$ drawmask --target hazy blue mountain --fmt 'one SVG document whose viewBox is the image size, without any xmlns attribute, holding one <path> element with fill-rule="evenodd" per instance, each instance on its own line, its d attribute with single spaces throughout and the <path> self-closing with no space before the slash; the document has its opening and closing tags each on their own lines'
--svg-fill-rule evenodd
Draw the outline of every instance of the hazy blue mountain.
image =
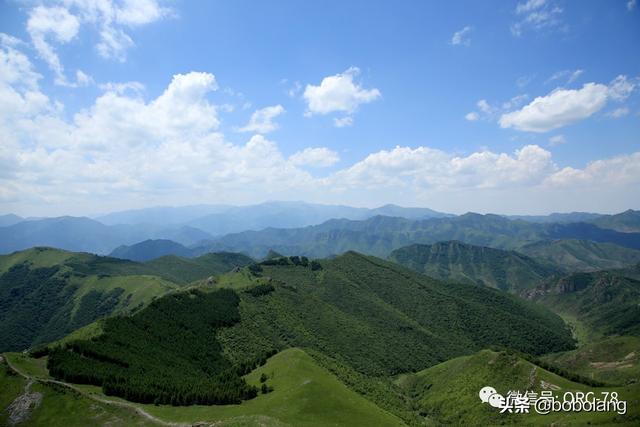
<svg viewBox="0 0 640 427">
<path fill-rule="evenodd" d="M 23 218 L 14 214 L 7 214 L 5 215 L 0 215 L 0 227 L 4 227 L 13 225 L 18 223 L 24 220 Z"/>
<path fill-rule="evenodd" d="M 622 268 L 640 262 L 640 250 L 625 247 L 610 243 L 601 243 L 585 240 L 567 239 L 565 240 L 543 240 L 526 245 L 518 249 L 518 251 L 537 259 L 546 261 L 568 272 L 585 272 L 608 269 Z"/>
<path fill-rule="evenodd" d="M 541 227 L 523 221 L 517 222 L 495 215 L 466 214 L 458 217 L 416 220 L 394 217 L 378 216 L 360 221 L 341 219 L 328 221 L 319 225 L 293 229 L 284 229 L 270 228 L 259 231 L 249 231 L 226 235 L 196 249 L 203 252 L 226 250 L 246 253 L 255 258 L 261 258 L 271 249 L 286 255 L 300 254 L 313 257 L 324 257 L 352 250 L 385 258 L 392 250 L 415 243 L 433 243 L 446 240 L 458 240 L 483 246 L 514 248 L 519 242 L 536 241 Z"/>
<path fill-rule="evenodd" d="M 294 228 L 320 224 L 330 219 L 342 219 L 362 220 L 378 215 L 395 216 L 413 219 L 447 217 L 452 215 L 442 213 L 426 208 L 407 208 L 389 204 L 374 209 L 360 208 L 338 205 L 326 205 L 301 202 L 289 202 L 273 201 L 255 205 L 243 206 L 213 205 L 200 205 L 180 207 L 158 207 L 118 212 L 94 218 L 107 225 L 125 224 L 130 225 L 142 225 L 169 226 L 188 225 L 216 236 L 249 230 L 261 230 L 269 227 L 284 228 Z"/>
<path fill-rule="evenodd" d="M 6 253 L 38 246 L 48 246 L 68 250 L 101 253 L 107 253 L 117 246 L 123 243 L 123 236 L 116 233 L 109 227 L 88 218 L 80 217 L 61 217 L 21 222 L 8 227 L 0 227 L 0 253 Z"/>
<path fill-rule="evenodd" d="M 223 212 L 233 207 L 226 205 L 191 205 L 193 206 L 175 207 L 155 207 L 140 209 L 120 211 L 93 218 L 106 225 L 127 224 L 133 225 L 140 224 L 144 224 L 163 225 L 161 226 L 184 224 L 201 217 L 215 213 Z"/>
<path fill-rule="evenodd" d="M 59 217 L 25 221 L 6 227 L 0 227 L 0 253 L 8 253 L 37 246 L 47 246 L 72 251 L 90 252 L 100 254 L 108 254 L 117 247 L 123 245 L 129 245 L 149 239 L 170 239 L 186 245 L 190 245 L 205 239 L 210 239 L 211 235 L 191 227 L 163 227 L 152 225 L 122 225 L 108 226 L 94 220 L 84 217 Z"/>
<path fill-rule="evenodd" d="M 589 223 L 570 223 L 568 224 L 550 224 L 546 227 L 545 231 L 548 237 L 556 239 L 572 239 L 589 240 L 597 242 L 606 242 L 613 243 L 630 248 L 636 249 L 640 249 L 640 233 L 622 232 L 610 229 L 604 229 Z"/>
<path fill-rule="evenodd" d="M 112 257 L 141 262 L 150 260 L 169 255 L 174 255 L 188 258 L 192 256 L 192 250 L 174 241 L 161 239 L 155 240 L 150 239 L 130 246 L 119 246 L 108 255 Z"/>
<path fill-rule="evenodd" d="M 554 213 L 547 215 L 511 215 L 506 217 L 510 219 L 518 219 L 530 222 L 541 223 L 561 223 L 584 222 L 590 222 L 603 216 L 603 214 L 583 212 L 572 212 L 570 213 Z"/>
<path fill-rule="evenodd" d="M 640 211 L 628 209 L 627 211 L 613 215 L 606 215 L 587 221 L 596 225 L 601 228 L 610 229 L 622 232 L 640 232 Z"/>
<path fill-rule="evenodd" d="M 296 228 L 320 224 L 331 219 L 343 219 L 360 220 L 379 215 L 395 216 L 413 219 L 449 216 L 426 208 L 408 208 L 392 205 L 386 205 L 375 209 L 357 208 L 346 206 L 313 204 L 301 202 L 269 202 L 253 206 L 235 207 L 223 212 L 213 214 L 191 221 L 189 224 L 214 235 L 221 235 L 251 230 L 260 230 L 271 227 L 278 228 Z"/>
<path fill-rule="evenodd" d="M 270 249 L 286 255 L 300 254 L 312 257 L 324 257 L 342 253 L 351 250 L 386 258 L 394 249 L 416 243 L 429 244 L 441 241 L 456 240 L 471 244 L 502 249 L 515 249 L 530 243 L 546 239 L 583 239 L 615 243 L 619 245 L 634 248 L 640 247 L 640 233 L 622 233 L 612 230 L 601 229 L 594 225 L 585 223 L 565 224 L 541 224 L 509 219 L 499 215 L 468 213 L 457 217 L 410 220 L 405 218 L 378 216 L 360 221 L 343 219 L 327 221 L 319 225 L 291 229 L 269 228 L 259 231 L 248 231 L 230 234 L 199 245 L 196 249 L 197 253 L 216 251 L 228 251 L 245 253 L 255 258 L 263 258 Z"/>
<path fill-rule="evenodd" d="M 416 244 L 397 249 L 390 254 L 389 259 L 413 270 L 437 279 L 452 281 L 496 288 L 507 291 L 515 292 L 534 287 L 547 278 L 560 273 L 559 269 L 541 263 L 521 253 L 467 244 L 457 241 L 446 241 L 430 245 Z"/>
</svg>

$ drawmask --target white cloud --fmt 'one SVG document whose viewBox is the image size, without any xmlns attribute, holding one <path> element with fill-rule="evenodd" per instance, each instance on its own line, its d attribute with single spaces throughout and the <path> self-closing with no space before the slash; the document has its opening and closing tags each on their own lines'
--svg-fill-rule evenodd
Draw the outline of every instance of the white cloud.
<svg viewBox="0 0 640 427">
<path fill-rule="evenodd" d="M 122 94 L 128 91 L 131 91 L 135 93 L 139 93 L 143 91 L 145 87 L 142 83 L 135 81 L 128 82 L 120 82 L 122 83 L 109 82 L 98 85 L 101 90 L 108 92 L 114 92 L 118 94 Z"/>
<path fill-rule="evenodd" d="M 606 105 L 609 100 L 621 101 L 627 98 L 635 89 L 636 85 L 624 76 L 619 76 L 608 85 L 593 83 L 587 83 L 580 89 L 557 89 L 545 96 L 535 98 L 532 102 L 521 109 L 503 114 L 499 119 L 500 127 L 505 128 L 514 128 L 518 130 L 532 132 L 545 132 L 565 126 L 587 118 L 599 111 Z"/>
<path fill-rule="evenodd" d="M 565 28 L 562 22 L 561 17 L 563 10 L 551 1 L 543 0 L 530 0 L 516 4 L 515 14 L 520 17 L 519 20 L 511 25 L 511 31 L 513 35 L 520 36 L 528 29 L 537 31 L 546 30 L 552 30 Z"/>
<path fill-rule="evenodd" d="M 628 11 L 633 11 L 635 8 L 637 3 L 636 0 L 628 0 L 627 4 L 626 5 Z"/>
<path fill-rule="evenodd" d="M 64 76 L 64 68 L 56 52 L 48 40 L 51 35 L 55 41 L 59 43 L 67 43 L 77 36 L 80 24 L 77 18 L 69 13 L 68 10 L 62 7 L 50 7 L 38 6 L 29 11 L 29 18 L 27 24 L 27 30 L 31 38 L 33 44 L 39 55 L 49 66 L 54 73 L 55 77 L 55 81 L 59 84 L 63 84 L 67 81 Z"/>
<path fill-rule="evenodd" d="M 512 155 L 487 151 L 477 152 L 465 157 L 456 156 L 443 151 L 425 147 L 410 148 L 398 146 L 391 150 L 383 150 L 368 156 L 363 160 L 329 178 L 331 185 L 341 188 L 415 187 L 425 189 L 443 191 L 454 189 L 474 188 L 478 189 L 525 185 L 542 181 L 549 173 L 555 170 L 555 166 L 551 160 L 551 153 L 535 145 L 529 145 L 518 150 Z"/>
<path fill-rule="evenodd" d="M 577 80 L 585 71 L 581 69 L 577 69 L 575 70 L 565 70 L 559 71 L 553 74 L 545 83 L 548 83 L 562 79 L 566 79 L 564 84 L 570 84 Z"/>
<path fill-rule="evenodd" d="M 297 200 L 302 193 L 308 201 L 357 205 L 373 205 L 387 202 L 429 206 L 444 210 L 535 211 L 557 209 L 592 210 L 626 208 L 630 200 L 640 200 L 640 153 L 595 161 L 583 167 L 561 167 L 555 163 L 550 152 L 536 145 L 528 145 L 512 152 L 502 152 L 485 149 L 462 155 L 425 146 L 396 148 L 374 152 L 343 168 L 322 177 L 314 176 L 314 167 L 330 167 L 339 161 L 338 154 L 324 147 L 300 147 L 300 151 L 289 157 L 284 156 L 276 143 L 258 134 L 241 143 L 231 143 L 220 133 L 217 113 L 221 107 L 209 101 L 211 92 L 219 89 L 215 77 L 207 72 L 193 72 L 175 75 L 161 94 L 153 99 L 144 99 L 141 85 L 133 83 L 112 84 L 101 87 L 105 90 L 92 104 L 69 119 L 62 106 L 45 95 L 38 86 L 39 76 L 26 56 L 9 39 L 5 41 L 0 51 L 0 202 L 4 209 L 36 214 L 86 213 L 87 206 L 99 211 L 164 204 L 180 205 L 207 202 L 248 203 L 271 199 Z"/>
<path fill-rule="evenodd" d="M 345 117 L 338 118 L 334 118 L 333 120 L 334 122 L 334 126 L 339 128 L 351 126 L 353 125 L 353 117 L 349 116 L 345 116 Z"/>
<path fill-rule="evenodd" d="M 54 45 L 68 43 L 76 38 L 83 24 L 89 24 L 96 27 L 100 36 L 96 48 L 99 54 L 105 58 L 125 61 L 126 50 L 135 44 L 125 30 L 132 27 L 148 24 L 169 15 L 169 10 L 160 6 L 156 0 L 126 0 L 119 2 L 108 0 L 55 0 L 47 3 L 47 6 L 38 5 L 31 8 L 26 26 L 33 45 L 41 58 L 47 63 L 54 74 L 54 80 L 57 84 L 75 87 L 86 85 L 88 81 L 77 74 L 76 82 L 69 82 L 65 76 L 64 67 Z"/>
<path fill-rule="evenodd" d="M 549 138 L 549 145 L 553 147 L 561 145 L 566 144 L 567 140 L 566 139 L 563 135 L 555 135 Z"/>
<path fill-rule="evenodd" d="M 616 118 L 621 118 L 628 115 L 630 111 L 627 107 L 620 107 L 608 113 L 607 112 L 607 116 L 613 118 L 618 119 Z"/>
<path fill-rule="evenodd" d="M 634 81 L 629 80 L 625 75 L 619 75 L 610 83 L 609 88 L 609 97 L 617 101 L 623 101 L 627 99 L 635 89 L 637 85 Z"/>
<path fill-rule="evenodd" d="M 278 129 L 278 125 L 272 120 L 286 111 L 281 105 L 275 105 L 256 110 L 252 115 L 248 124 L 237 130 L 241 132 L 255 132 L 265 134 Z"/>
<path fill-rule="evenodd" d="M 316 148 L 305 148 L 304 150 L 297 152 L 289 157 L 289 161 L 296 166 L 328 167 L 333 165 L 340 160 L 338 153 L 325 147 L 320 147 Z"/>
<path fill-rule="evenodd" d="M 77 69 L 76 74 L 76 81 L 78 86 L 87 86 L 93 83 L 93 78 L 82 71 Z"/>
<path fill-rule="evenodd" d="M 470 34 L 472 30 L 472 26 L 465 26 L 464 28 L 454 33 L 451 39 L 451 45 L 457 45 L 470 46 L 471 42 Z"/>
<path fill-rule="evenodd" d="M 521 94 L 511 98 L 510 100 L 503 102 L 501 106 L 495 106 L 490 104 L 487 100 L 483 99 L 479 100 L 476 104 L 479 112 L 473 111 L 469 113 L 465 116 L 467 121 L 477 121 L 481 119 L 488 120 L 495 119 L 496 115 L 514 108 L 521 106 L 528 98 L 528 94 Z"/>
<path fill-rule="evenodd" d="M 575 187 L 595 186 L 606 189 L 607 187 L 614 189 L 623 186 L 640 184 L 640 151 L 626 155 L 618 156 L 613 158 L 593 161 L 588 164 L 585 168 L 579 169 L 568 167 L 563 168 L 548 177 L 545 181 L 548 184 L 555 186 L 577 188 Z"/>
<path fill-rule="evenodd" d="M 470 112 L 465 115 L 465 119 L 468 121 L 476 121 L 480 118 L 478 113 L 474 111 L 475 112 Z"/>
<path fill-rule="evenodd" d="M 307 103 L 307 111 L 308 115 L 317 114 L 327 114 L 335 112 L 344 112 L 348 114 L 353 114 L 361 104 L 368 103 L 378 99 L 381 95 L 380 91 L 376 88 L 370 89 L 365 89 L 359 83 L 354 82 L 354 78 L 360 73 L 359 69 L 355 67 L 351 67 L 343 73 L 325 77 L 318 86 L 308 84 L 305 89 L 303 96 Z"/>
<path fill-rule="evenodd" d="M 490 105 L 485 99 L 482 99 L 477 102 L 477 106 L 480 110 L 482 112 L 486 114 L 488 114 L 492 113 L 493 109 Z"/>
</svg>

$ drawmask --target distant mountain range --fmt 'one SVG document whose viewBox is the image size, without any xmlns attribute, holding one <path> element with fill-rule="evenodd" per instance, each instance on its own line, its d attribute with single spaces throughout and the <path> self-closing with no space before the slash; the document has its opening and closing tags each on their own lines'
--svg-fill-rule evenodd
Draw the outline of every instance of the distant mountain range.
<svg viewBox="0 0 640 427">
<path fill-rule="evenodd" d="M 352 250 L 385 258 L 395 249 L 415 243 L 432 244 L 441 241 L 455 240 L 480 246 L 514 250 L 534 242 L 551 239 L 573 239 L 612 243 L 634 249 L 640 249 L 640 233 L 626 233 L 600 228 L 590 223 L 544 224 L 509 219 L 498 215 L 469 213 L 456 217 L 410 220 L 405 218 L 378 216 L 362 221 L 342 220 L 331 220 L 319 225 L 293 229 L 270 228 L 259 231 L 248 231 L 227 235 L 194 248 L 199 253 L 220 250 L 245 253 L 255 258 L 261 258 L 271 249 L 286 255 L 302 254 L 311 257 L 326 257 Z"/>
<path fill-rule="evenodd" d="M 250 230 L 259 230 L 270 227 L 283 228 L 294 228 L 319 224 L 330 219 L 343 219 L 362 220 L 378 215 L 395 216 L 411 219 L 440 218 L 454 215 L 439 212 L 426 208 L 407 208 L 389 204 L 375 209 L 360 208 L 338 205 L 326 205 L 301 202 L 283 202 L 276 201 L 246 206 L 212 205 L 201 205 L 182 207 L 159 207 L 119 212 L 94 218 L 107 225 L 127 224 L 184 225 L 195 227 L 215 236 Z"/>
<path fill-rule="evenodd" d="M 406 208 L 393 205 L 388 205 L 373 209 L 313 204 L 298 202 L 270 202 L 257 205 L 238 207 L 223 205 L 204 205 L 181 207 L 161 207 L 114 213 L 93 219 L 82 217 L 63 217 L 26 220 L 16 215 L 11 214 L 0 217 L 0 254 L 37 246 L 50 246 L 73 251 L 86 251 L 101 254 L 109 254 L 118 246 L 135 244 L 148 239 L 172 240 L 184 246 L 190 246 L 202 241 L 209 241 L 224 234 L 249 230 L 259 230 L 269 227 L 294 228 L 321 223 L 333 218 L 365 219 L 380 214 L 397 215 L 413 219 L 452 216 L 425 208 Z"/>
<path fill-rule="evenodd" d="M 290 202 L 271 202 L 253 206 L 235 207 L 223 205 L 206 205 L 177 208 L 154 208 L 110 214 L 99 218 L 103 222 L 85 217 L 66 217 L 23 220 L 15 215 L 0 216 L 0 232 L 0 254 L 37 246 L 50 246 L 68 250 L 108 254 L 119 248 L 114 255 L 129 259 L 148 260 L 157 255 L 197 256 L 212 251 L 242 252 L 255 258 L 263 258 L 271 248 L 286 255 L 300 254 L 315 257 L 336 255 L 351 250 L 383 257 L 388 256 L 392 250 L 415 243 L 430 244 L 440 241 L 457 240 L 471 244 L 502 249 L 516 249 L 540 240 L 575 239 L 611 243 L 640 250 L 640 222 L 640 212 L 630 210 L 617 215 L 573 214 L 552 214 L 545 220 L 512 219 L 499 215 L 470 213 L 454 216 L 423 208 L 406 208 L 390 205 L 372 209 Z M 131 246 L 147 240 L 171 240 L 176 244 L 164 243 L 165 249 L 159 248 L 157 241 L 144 250 L 137 248 L 138 255 L 128 255 L 124 246 Z M 573 219 L 589 219 L 590 222 L 566 222 Z M 561 222 L 550 222 L 553 218 Z"/>
<path fill-rule="evenodd" d="M 567 272 L 589 272 L 597 270 L 622 268 L 640 262 L 640 250 L 628 248 L 611 243 L 600 243 L 587 240 L 561 239 L 559 240 L 543 240 L 526 245 L 517 250 L 522 253 L 541 261 L 550 263 Z"/>
</svg>

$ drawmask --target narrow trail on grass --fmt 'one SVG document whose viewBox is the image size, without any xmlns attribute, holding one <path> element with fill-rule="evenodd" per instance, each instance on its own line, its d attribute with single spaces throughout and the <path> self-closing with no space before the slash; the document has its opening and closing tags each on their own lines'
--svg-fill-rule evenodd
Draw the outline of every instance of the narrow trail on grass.
<svg viewBox="0 0 640 427">
<path fill-rule="evenodd" d="M 178 423 L 165 421 L 152 415 L 143 409 L 131 403 L 110 400 L 88 393 L 72 384 L 56 380 L 32 377 L 22 372 L 12 365 L 9 359 L 0 355 L 0 362 L 4 359 L 11 370 L 27 380 L 29 386 L 34 382 L 38 382 L 44 384 L 54 384 L 65 387 L 83 396 L 93 400 L 107 405 L 123 407 L 124 408 L 135 411 L 136 413 L 152 422 L 165 426 L 176 427 L 188 427 L 195 424 L 189 423 Z"/>
</svg>

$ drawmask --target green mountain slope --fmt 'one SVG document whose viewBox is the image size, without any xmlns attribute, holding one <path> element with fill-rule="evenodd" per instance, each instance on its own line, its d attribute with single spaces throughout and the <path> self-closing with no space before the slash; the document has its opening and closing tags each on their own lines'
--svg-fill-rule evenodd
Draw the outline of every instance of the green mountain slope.
<svg viewBox="0 0 640 427">
<path fill-rule="evenodd" d="M 155 276 L 138 274 L 116 275 L 87 273 L 95 267 L 82 262 L 82 258 L 96 259 L 97 257 L 43 248 L 37 248 L 0 258 L 0 351 L 20 350 L 42 343 L 53 341 L 97 319 L 114 313 L 130 311 L 142 307 L 156 297 L 177 288 L 176 284 Z M 135 271 L 139 267 L 117 262 L 111 265 L 102 258 L 99 263 L 109 271 L 116 273 L 122 270 Z"/>
<path fill-rule="evenodd" d="M 259 264 L 261 280 L 266 280 L 274 290 L 258 297 L 242 292 L 241 322 L 220 332 L 219 336 L 231 359 L 242 360 L 244 354 L 291 346 L 310 347 L 344 361 L 359 371 L 371 375 L 389 375 L 418 369 L 491 344 L 500 344 L 535 353 L 545 352 L 551 348 L 571 346 L 571 341 L 561 320 L 547 311 L 495 290 L 459 284 L 446 284 L 416 273 L 390 262 L 350 252 L 345 255 L 308 266 L 296 258 L 298 265 L 285 258 L 268 261 Z M 496 325 L 487 329 L 488 322 Z"/>
<path fill-rule="evenodd" d="M 640 211 L 630 209 L 619 214 L 603 216 L 587 221 L 594 224 L 601 228 L 616 230 L 622 232 L 640 232 Z"/>
<path fill-rule="evenodd" d="M 640 338 L 635 336 L 616 336 L 605 338 L 588 343 L 575 350 L 541 356 L 542 360 L 569 371 L 577 373 L 585 377 L 611 384 L 621 385 L 635 383 L 640 383 Z"/>
<path fill-rule="evenodd" d="M 498 425 L 502 424 L 523 425 L 603 425 L 617 424 L 636 425 L 640 417 L 640 407 L 637 403 L 640 396 L 640 385 L 636 384 L 625 387 L 595 388 L 570 381 L 546 370 L 510 352 L 484 350 L 472 355 L 456 358 L 417 373 L 399 378 L 398 382 L 414 400 L 414 405 L 427 420 L 427 424 L 472 425 Z M 484 386 L 492 386 L 499 394 L 506 395 L 510 390 L 533 391 L 539 394 L 546 389 L 561 397 L 567 391 L 595 392 L 600 399 L 600 391 L 618 392 L 620 399 L 628 401 L 627 415 L 619 415 L 615 412 L 561 412 L 541 415 L 532 410 L 529 414 L 502 414 L 499 410 L 481 402 L 479 392 Z"/>
<path fill-rule="evenodd" d="M 562 269 L 567 272 L 585 272 L 608 269 L 618 269 L 640 262 L 640 250 L 625 247 L 610 243 L 601 243 L 585 240 L 566 239 L 568 240 L 545 240 L 528 244 L 516 250 L 524 254 L 545 261 Z"/>
<path fill-rule="evenodd" d="M 100 318 L 114 314 L 129 312 L 140 308 L 159 296 L 171 291 L 186 283 L 227 272 L 237 266 L 247 265 L 252 260 L 244 255 L 231 253 L 209 254 L 190 260 L 174 257 L 169 257 L 143 264 L 130 261 L 81 253 L 74 253 L 48 248 L 34 248 L 0 257 L 0 351 L 20 350 L 59 339 L 73 331 Z"/>
<path fill-rule="evenodd" d="M 513 251 L 508 251 L 466 244 L 456 241 L 434 243 L 433 245 L 423 245 L 417 244 L 395 250 L 390 254 L 389 259 L 414 270 L 434 278 L 491 287 L 512 292 L 516 292 L 533 287 L 546 278 L 558 273 L 557 269 L 544 265 L 529 257 Z"/>
<path fill-rule="evenodd" d="M 183 257 L 187 257 L 191 256 L 191 250 L 188 248 L 176 242 L 170 240 L 162 239 L 153 240 L 149 239 L 129 246 L 120 246 L 113 250 L 108 256 L 135 261 L 142 262 L 169 255 L 174 255 Z"/>
<path fill-rule="evenodd" d="M 254 262 L 251 258 L 243 254 L 223 252 L 206 254 L 196 258 L 189 259 L 171 255 L 161 257 L 147 262 L 143 265 L 150 268 L 158 275 L 178 283 L 187 283 L 228 272 L 237 267 L 243 267 Z"/>
<path fill-rule="evenodd" d="M 626 233 L 600 228 L 590 223 L 543 224 L 505 218 L 497 215 L 468 213 L 457 217 L 416 220 L 394 217 L 378 216 L 361 221 L 341 219 L 331 220 L 319 225 L 292 229 L 269 228 L 259 231 L 249 231 L 227 235 L 195 248 L 194 252 L 228 251 L 245 253 L 257 259 L 263 258 L 271 249 L 286 255 L 303 255 L 311 257 L 326 257 L 351 250 L 385 258 L 395 249 L 415 243 L 430 244 L 442 241 L 456 240 L 471 244 L 502 249 L 516 249 L 526 244 L 545 239 L 580 239 L 613 243 L 640 250 L 640 233 Z"/>
<path fill-rule="evenodd" d="M 269 358 L 265 364 L 245 376 L 247 384 L 260 388 L 264 383 L 270 391 L 240 405 L 181 406 L 125 403 L 148 413 L 165 423 L 183 423 L 188 426 L 197 423 L 213 423 L 217 426 L 324 426 L 333 425 L 366 426 L 405 426 L 402 420 L 381 409 L 343 384 L 332 374 L 320 365 L 302 349 L 292 348 L 283 351 Z M 31 425 L 44 425 L 41 419 L 48 419 L 54 425 L 81 425 L 93 417 L 96 425 L 135 425 L 145 419 L 136 420 L 131 409 L 111 405 L 113 409 L 106 413 L 100 403 L 94 401 L 93 410 L 88 410 L 86 401 L 91 402 L 88 398 L 80 398 L 58 387 L 58 396 L 45 395 L 38 411 L 34 411 L 29 418 Z M 16 375 L 10 376 L 9 371 L 0 367 L 0 408 L 4 408 L 20 394 L 26 382 Z M 44 359 L 33 359 L 21 354 L 8 354 L 13 367 L 26 374 L 45 381 L 50 378 L 43 364 Z M 104 395 L 91 386 L 76 386 L 95 398 L 119 403 L 119 398 Z M 118 415 L 130 424 L 124 424 L 114 421 L 111 415 Z M 37 383 L 38 390 L 50 388 Z M 62 407 L 73 412 L 63 414 Z M 40 412 L 51 414 L 46 418 L 41 416 Z M 0 410 L 0 426 L 2 418 Z M 102 418 L 96 415 L 102 413 Z"/>
<path fill-rule="evenodd" d="M 277 421 L 294 426 L 324 426 L 333 425 L 366 426 L 404 426 L 402 420 L 381 409 L 360 395 L 349 389 L 332 374 L 317 364 L 315 360 L 301 349 L 292 348 L 283 351 L 273 356 L 262 366 L 253 371 L 245 377 L 248 383 L 257 386 L 261 386 L 260 378 L 264 373 L 267 386 L 273 387 L 273 391 L 266 394 L 259 394 L 256 398 L 238 405 L 230 405 L 179 407 L 142 405 L 148 412 L 164 420 L 191 423 L 197 420 L 201 421 L 223 423 L 243 420 L 248 425 L 262 425 L 262 419 L 267 418 L 266 424 Z"/>
<path fill-rule="evenodd" d="M 141 426 L 157 426 L 157 424 L 138 414 L 132 409 L 101 403 L 59 386 L 36 383 L 31 384 L 24 378 L 16 374 L 7 367 L 5 363 L 0 363 L 0 426 L 67 427 L 105 426 L 118 427 Z M 34 403 L 30 408 L 17 411 L 9 407 L 15 400 L 28 394 L 33 395 Z"/>
<path fill-rule="evenodd" d="M 106 392 L 141 402 L 169 402 L 180 405 L 196 402 L 230 402 L 251 397 L 251 391 L 239 376 L 266 360 L 266 356 L 290 347 L 303 347 L 321 355 L 328 355 L 346 368 L 335 373 L 342 381 L 345 371 L 369 378 L 419 370 L 458 355 L 466 354 L 489 345 L 505 345 L 535 354 L 572 348 L 572 340 L 561 319 L 546 310 L 495 290 L 459 284 L 444 284 L 389 262 L 351 252 L 331 260 L 313 261 L 298 257 L 272 259 L 223 276 L 218 282 L 161 297 L 129 318 L 117 317 L 103 321 L 103 334 L 88 340 L 78 340 L 51 352 L 48 362 L 52 375 L 71 381 L 101 385 Z"/>
<path fill-rule="evenodd" d="M 637 273 L 640 267 L 627 269 L 595 272 L 591 273 L 577 273 L 547 281 L 534 289 L 523 292 L 526 297 L 544 305 L 556 312 L 575 320 L 578 325 L 585 329 L 585 335 L 589 338 L 611 335 L 640 335 L 640 281 Z"/>
</svg>

